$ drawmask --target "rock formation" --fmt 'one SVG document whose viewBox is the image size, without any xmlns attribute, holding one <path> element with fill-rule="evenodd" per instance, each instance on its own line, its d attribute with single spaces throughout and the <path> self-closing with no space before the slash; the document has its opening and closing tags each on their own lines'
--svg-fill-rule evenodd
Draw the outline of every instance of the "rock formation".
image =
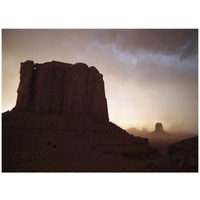
<svg viewBox="0 0 200 200">
<path fill-rule="evenodd" d="M 21 63 L 20 74 L 20 80 L 19 87 L 17 93 L 18 91 L 18 96 L 16 106 L 16 110 L 22 111 L 26 111 L 28 108 L 30 99 L 31 87 L 33 74 L 34 64 L 32 61 L 28 61 L 24 63 Z"/>
<path fill-rule="evenodd" d="M 158 156 L 158 152 L 148 145 L 148 139 L 132 136 L 122 129 L 108 120 L 107 102 L 105 96 L 103 77 L 95 67 L 89 67 L 85 64 L 79 63 L 73 65 L 54 61 L 42 64 L 36 64 L 32 61 L 27 61 L 21 64 L 17 103 L 14 109 L 2 114 L 2 161 L 2 168 L 4 172 L 23 172 L 43 171 L 47 172 L 88 171 L 146 171 L 144 161 L 153 159 Z"/>
<path fill-rule="evenodd" d="M 68 116 L 75 115 L 87 115 L 96 120 L 101 121 L 108 121 L 107 100 L 106 102 L 104 87 L 103 77 L 95 67 L 89 67 L 83 63 L 77 63 L 73 65 L 65 63 L 53 61 L 42 64 L 36 64 L 32 61 L 28 61 L 21 63 L 20 76 L 20 82 L 18 90 L 18 96 L 16 105 L 14 110 L 19 111 L 29 111 L 38 113 L 42 113 L 46 114 L 53 113 L 63 114 Z"/>
<path fill-rule="evenodd" d="M 162 123 L 156 123 L 155 126 L 155 130 L 148 135 L 151 136 L 157 136 L 155 137 L 159 136 L 157 137 L 164 136 L 170 136 L 170 134 L 164 131 Z"/>
<path fill-rule="evenodd" d="M 155 131 L 158 132 L 164 132 L 164 131 L 162 123 L 156 123 L 155 126 Z"/>
</svg>

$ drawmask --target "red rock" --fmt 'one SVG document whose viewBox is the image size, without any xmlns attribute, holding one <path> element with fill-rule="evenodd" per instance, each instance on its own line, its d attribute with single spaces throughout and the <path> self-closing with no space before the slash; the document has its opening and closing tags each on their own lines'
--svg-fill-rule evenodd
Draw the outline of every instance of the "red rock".
<svg viewBox="0 0 200 200">
<path fill-rule="evenodd" d="M 28 108 L 30 99 L 31 85 L 34 68 L 34 62 L 29 60 L 21 64 L 20 73 L 20 83 L 17 91 L 18 93 L 17 101 L 16 104 L 15 109 L 18 111 L 26 111 Z"/>
<path fill-rule="evenodd" d="M 98 117 L 99 119 L 103 118 L 104 119 L 108 119 L 107 103 L 104 102 L 108 102 L 107 101 L 105 97 L 103 77 L 98 71 L 95 67 L 90 67 L 89 70 L 87 86 L 88 97 L 88 101 L 89 105 L 88 106 L 89 110 L 89 114 L 93 117 Z"/>
<path fill-rule="evenodd" d="M 28 62 L 22 63 L 20 73 L 21 74 L 20 83 L 18 91 L 18 98 L 17 103 L 15 109 L 19 111 L 28 111 L 42 113 L 58 113 L 68 115 L 88 115 L 96 120 L 104 121 L 108 121 L 107 102 L 105 96 L 103 77 L 95 67 L 88 68 L 87 64 L 82 63 L 70 64 L 59 62 L 54 61 L 42 64 L 35 64 L 31 61 L 26 61 Z"/>
<path fill-rule="evenodd" d="M 171 134 L 167 133 L 169 132 L 164 131 L 162 123 L 156 123 L 155 126 L 155 130 L 149 134 L 150 138 L 151 136 L 160 137 L 171 137 Z"/>
<path fill-rule="evenodd" d="M 162 132 L 164 132 L 162 123 L 156 123 L 155 127 L 155 131 Z"/>
<path fill-rule="evenodd" d="M 88 68 L 89 67 L 85 64 L 81 63 L 77 63 L 70 69 L 65 71 L 64 88 L 63 110 L 63 112 L 68 115 L 75 114 L 87 113 L 88 109 L 87 102 L 87 89 L 86 91 L 87 86 Z"/>
</svg>

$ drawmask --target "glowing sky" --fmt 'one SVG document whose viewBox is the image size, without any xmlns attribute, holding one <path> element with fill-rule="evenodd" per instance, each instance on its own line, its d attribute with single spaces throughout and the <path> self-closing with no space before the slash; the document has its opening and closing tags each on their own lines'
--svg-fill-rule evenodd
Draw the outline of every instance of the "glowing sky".
<svg viewBox="0 0 200 200">
<path fill-rule="evenodd" d="M 28 60 L 32 60 L 36 63 L 41 63 L 54 60 L 71 63 L 84 62 L 90 66 L 94 66 L 104 75 L 105 88 L 108 105 L 109 115 L 110 120 L 123 128 L 135 127 L 140 128 L 144 127 L 152 131 L 156 122 L 162 122 L 166 130 L 172 131 L 178 129 L 184 131 L 197 131 L 198 127 L 198 34 L 197 30 L 175 30 L 170 30 L 166 29 L 160 30 L 140 30 L 134 29 L 128 30 L 104 30 L 100 29 L 86 30 L 71 29 L 65 30 L 39 30 L 35 29 L 23 30 L 2 30 L 2 112 L 12 109 L 15 106 L 19 81 L 19 76 L 20 62 Z"/>
</svg>

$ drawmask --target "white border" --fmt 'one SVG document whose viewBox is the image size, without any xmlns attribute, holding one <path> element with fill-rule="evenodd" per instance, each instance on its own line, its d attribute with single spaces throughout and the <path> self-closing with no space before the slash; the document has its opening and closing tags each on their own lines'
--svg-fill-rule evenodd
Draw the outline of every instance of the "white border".
<svg viewBox="0 0 200 200">
<path fill-rule="evenodd" d="M 0 16 L 1 28 L 199 28 L 199 5 L 197 0 L 183 1 L 175 0 L 161 1 L 155 0 L 151 1 L 145 0 L 135 1 L 127 0 L 119 1 L 109 0 L 97 1 L 91 0 L 79 1 L 75 0 L 67 1 L 43 1 L 39 0 L 31 1 L 22 0 L 16 1 L 1 0 L 1 5 Z M 198 199 L 199 195 L 198 187 L 199 185 L 199 173 L 125 173 L 30 173 L 1 173 L 0 177 L 1 199 L 7 200 L 16 199 L 30 199 L 28 200 L 37 199 L 88 199 L 127 199 L 152 199 L 157 200 L 182 199 Z"/>
</svg>

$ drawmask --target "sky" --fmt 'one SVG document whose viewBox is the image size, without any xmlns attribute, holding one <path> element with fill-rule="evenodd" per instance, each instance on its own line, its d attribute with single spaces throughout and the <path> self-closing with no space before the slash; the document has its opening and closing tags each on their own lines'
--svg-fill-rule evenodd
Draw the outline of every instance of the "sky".
<svg viewBox="0 0 200 200">
<path fill-rule="evenodd" d="M 16 105 L 17 91 L 19 80 L 20 63 L 28 60 L 32 60 L 36 63 L 41 63 L 48 62 L 53 60 L 70 63 L 84 62 L 89 66 L 95 66 L 103 75 L 105 86 L 105 91 L 108 105 L 109 119 L 124 129 L 134 127 L 139 129 L 146 128 L 150 131 L 154 130 L 155 123 L 159 122 L 163 123 L 164 129 L 168 131 L 197 132 L 198 128 L 198 33 L 197 29 L 108 29 L 2 29 L 2 112 L 12 109 Z"/>
</svg>

